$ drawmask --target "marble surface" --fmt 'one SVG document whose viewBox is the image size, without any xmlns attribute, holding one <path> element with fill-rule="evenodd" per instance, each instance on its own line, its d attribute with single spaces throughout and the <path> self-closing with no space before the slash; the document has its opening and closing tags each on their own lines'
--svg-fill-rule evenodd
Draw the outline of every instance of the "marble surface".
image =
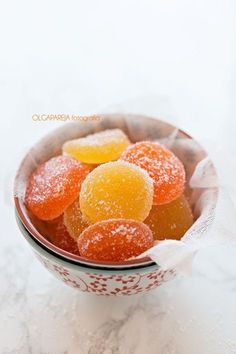
<svg viewBox="0 0 236 354">
<path fill-rule="evenodd" d="M 105 298 L 82 294 L 60 283 L 41 266 L 20 234 L 15 223 L 12 199 L 12 183 L 17 165 L 29 147 L 47 132 L 64 122 L 34 122 L 31 117 L 35 113 L 53 113 L 86 114 L 108 111 L 125 111 L 152 114 L 176 123 L 193 135 L 216 155 L 220 149 L 230 148 L 230 155 L 225 155 L 218 167 L 225 176 L 230 177 L 232 202 L 236 203 L 236 196 L 234 183 L 236 143 L 235 98 L 236 81 L 235 72 L 235 2 L 231 0 L 130 1 L 59 1 L 13 1 L 2 3 L 0 26 L 1 47 L 0 66 L 0 95 L 1 99 L 0 142 L 1 223 L 0 272 L 0 354 L 7 354 L 101 354 L 236 354 L 236 249 L 232 246 L 214 246 L 200 251 L 196 257 L 191 275 L 178 277 L 173 281 L 147 294 L 120 298 Z"/>
</svg>

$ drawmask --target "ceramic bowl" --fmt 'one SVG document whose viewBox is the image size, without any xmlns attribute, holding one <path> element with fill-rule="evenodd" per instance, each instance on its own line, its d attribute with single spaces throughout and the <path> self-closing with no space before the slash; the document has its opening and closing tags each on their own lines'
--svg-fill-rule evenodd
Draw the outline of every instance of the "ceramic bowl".
<svg viewBox="0 0 236 354">
<path fill-rule="evenodd" d="M 141 258 L 119 263 L 98 262 L 90 261 L 62 250 L 52 244 L 40 234 L 31 221 L 24 204 L 24 196 L 26 183 L 29 175 L 37 166 L 52 157 L 61 153 L 61 145 L 68 140 L 84 136 L 91 133 L 111 128 L 121 128 L 129 137 L 132 142 L 148 140 L 168 141 L 174 151 L 181 159 L 185 166 L 188 182 L 198 162 L 205 157 L 206 153 L 197 142 L 192 139 L 188 134 L 167 123 L 157 119 L 136 115 L 109 114 L 111 115 L 101 115 L 98 121 L 75 122 L 66 124 L 48 135 L 33 147 L 25 157 L 20 166 L 15 179 L 14 195 L 17 223 L 22 234 L 33 250 L 37 258 L 49 271 L 66 284 L 81 291 L 102 295 L 130 295 L 148 291 L 160 285 L 174 277 L 175 273 L 174 269 L 163 270 L 148 257 Z M 177 144 L 184 139 L 191 142 L 188 149 L 180 149 Z M 209 214 L 207 219 L 202 218 L 201 222 L 205 227 L 209 227 Z M 190 198 L 194 192 L 188 187 L 186 191 Z M 196 220 L 200 215 L 199 210 L 195 215 Z"/>
</svg>

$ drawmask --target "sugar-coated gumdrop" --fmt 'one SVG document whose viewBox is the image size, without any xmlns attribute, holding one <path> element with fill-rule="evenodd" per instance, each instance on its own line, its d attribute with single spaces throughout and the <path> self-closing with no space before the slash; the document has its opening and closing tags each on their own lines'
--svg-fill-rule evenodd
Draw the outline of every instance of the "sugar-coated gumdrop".
<svg viewBox="0 0 236 354">
<path fill-rule="evenodd" d="M 128 137 L 124 134 L 122 130 L 118 129 L 111 129 L 89 135 L 85 137 L 73 140 L 67 141 L 63 146 L 63 153 L 71 156 L 83 162 L 90 164 L 99 164 L 115 160 L 119 158 L 121 154 L 130 143 Z"/>
<path fill-rule="evenodd" d="M 30 176 L 27 185 L 25 196 L 25 201 L 26 205 L 34 215 L 43 220 L 48 220 L 53 219 L 61 215 L 68 206 L 78 197 L 82 182 L 90 171 L 90 167 L 69 156 L 59 156 L 51 159 L 39 166 Z"/>
<path fill-rule="evenodd" d="M 123 219 L 112 219 L 97 223 L 85 229 L 78 239 L 78 245 L 81 256 L 94 260 L 116 262 L 123 261 L 139 255 L 148 249 L 153 246 L 153 236 L 151 231 L 145 224 L 133 220 Z"/>
<path fill-rule="evenodd" d="M 101 165 L 92 171 L 86 178 L 82 184 L 80 196 L 80 205 L 81 211 L 85 219 L 90 223 L 95 223 L 99 221 L 114 218 L 121 218 L 132 219 L 142 221 L 147 217 L 151 208 L 153 197 L 153 182 L 146 171 L 132 164 L 122 161 L 118 161 L 114 162 L 111 162 Z"/>
<path fill-rule="evenodd" d="M 77 243 L 70 235 L 68 232 L 66 227 L 63 222 L 63 218 L 61 216 L 60 218 L 56 223 L 52 223 L 47 225 L 48 233 L 48 237 L 51 243 L 52 243 L 59 248 L 60 248 L 68 252 L 76 255 L 80 255 Z"/>
<path fill-rule="evenodd" d="M 79 251 L 77 243 L 70 235 L 67 230 L 63 222 L 63 217 L 61 216 L 55 219 L 48 221 L 44 221 L 39 219 L 31 213 L 29 213 L 31 221 L 42 236 L 43 236 L 53 244 L 59 248 L 76 255 L 79 255 Z"/>
<path fill-rule="evenodd" d="M 76 240 L 83 230 L 89 226 L 89 224 L 83 219 L 79 203 L 79 198 L 77 198 L 65 211 L 63 215 L 64 215 L 64 223 L 70 235 Z"/>
<path fill-rule="evenodd" d="M 184 192 L 185 176 L 185 171 L 182 163 L 173 153 L 157 143 L 151 142 L 139 142 L 128 147 L 122 154 L 120 159 L 134 164 L 146 170 L 154 182 L 154 193 L 153 204 L 159 205 L 168 203 L 179 197 Z"/>
<path fill-rule="evenodd" d="M 154 205 L 151 210 L 148 217 L 144 222 L 151 229 L 153 233 L 154 239 L 158 240 L 169 239 L 175 239 L 179 240 L 191 226 L 193 223 L 193 217 L 191 208 L 185 196 L 183 195 L 170 203 L 163 205 Z"/>
</svg>

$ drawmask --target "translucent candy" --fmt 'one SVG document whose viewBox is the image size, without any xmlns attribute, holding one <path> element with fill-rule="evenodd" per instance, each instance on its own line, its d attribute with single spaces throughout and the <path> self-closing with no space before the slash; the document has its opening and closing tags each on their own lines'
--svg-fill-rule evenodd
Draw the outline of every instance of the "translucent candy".
<svg viewBox="0 0 236 354">
<path fill-rule="evenodd" d="M 56 246 L 68 252 L 77 255 L 80 255 L 77 243 L 70 235 L 67 230 L 63 222 L 63 218 L 61 217 L 55 223 L 47 224 L 48 235 L 48 239 Z"/>
<path fill-rule="evenodd" d="M 63 217 L 61 216 L 55 219 L 48 221 L 43 221 L 39 219 L 31 213 L 29 213 L 31 221 L 32 221 L 34 225 L 40 233 L 42 235 L 53 244 L 59 248 L 76 255 L 79 255 L 79 251 L 77 243 L 70 235 L 67 230 L 63 222 Z"/>
<path fill-rule="evenodd" d="M 120 159 L 134 164 L 146 170 L 150 176 L 154 181 L 154 195 L 153 204 L 159 205 L 168 203 L 179 197 L 184 192 L 185 176 L 185 171 L 182 163 L 173 153 L 157 143 L 151 142 L 139 142 L 130 146 L 123 152 Z"/>
<path fill-rule="evenodd" d="M 107 130 L 86 136 L 86 137 L 68 141 L 63 145 L 63 153 L 71 156 L 83 162 L 90 164 L 99 164 L 115 160 L 119 158 L 121 154 L 130 143 L 129 140 L 122 130 L 118 129 L 111 129 Z"/>
<path fill-rule="evenodd" d="M 144 222 L 146 224 L 149 226 L 153 233 L 154 239 L 158 240 L 169 239 L 175 239 L 179 240 L 191 226 L 193 223 L 193 217 L 191 208 L 185 196 L 183 194 L 182 196 L 168 204 L 162 205 L 154 205 L 151 210 L 149 215 Z"/>
<path fill-rule="evenodd" d="M 153 246 L 153 238 L 151 230 L 144 224 L 133 220 L 123 219 L 114 219 L 100 222 L 85 229 L 78 239 L 78 245 L 81 256 L 94 260 L 101 261 L 106 261 L 117 262 L 126 260 L 132 257 L 137 256 L 149 248 Z"/>
<path fill-rule="evenodd" d="M 90 171 L 90 167 L 68 156 L 59 156 L 51 159 L 38 167 L 31 175 L 28 181 L 25 196 L 25 201 L 26 205 L 32 213 L 40 219 L 45 220 L 49 220 L 54 219 L 63 213 L 66 208 L 78 197 L 82 182 Z"/>
<path fill-rule="evenodd" d="M 78 198 L 65 210 L 64 215 L 64 223 L 70 235 L 76 240 L 85 228 L 86 228 L 90 225 L 83 219 L 82 214 L 80 208 L 79 202 L 79 198 Z"/>
<path fill-rule="evenodd" d="M 143 221 L 148 215 L 152 205 L 153 195 L 153 182 L 146 171 L 132 164 L 122 161 L 118 161 L 114 162 L 111 162 L 101 165 L 92 171 L 86 178 L 82 184 L 80 196 L 80 207 L 83 215 L 89 223 L 95 223 L 99 221 L 114 218 L 123 218 Z"/>
</svg>

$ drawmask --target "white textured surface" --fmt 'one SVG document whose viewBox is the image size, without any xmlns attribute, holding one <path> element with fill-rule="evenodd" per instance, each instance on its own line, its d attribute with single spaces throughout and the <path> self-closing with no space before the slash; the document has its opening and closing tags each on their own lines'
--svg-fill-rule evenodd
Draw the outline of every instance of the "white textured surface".
<svg viewBox="0 0 236 354">
<path fill-rule="evenodd" d="M 234 248 L 216 247 L 200 252 L 196 259 L 192 276 L 176 280 L 144 296 L 110 299 L 87 296 L 65 286 L 48 274 L 36 260 L 17 229 L 10 197 L 12 179 L 17 165 L 27 149 L 49 130 L 63 123 L 32 122 L 31 117 L 33 113 L 67 113 L 84 114 L 116 108 L 153 114 L 177 122 L 193 135 L 210 146 L 213 140 L 216 152 L 219 145 L 230 145 L 236 153 L 235 95 L 235 4 L 233 0 L 126 1 L 36 1 L 5 1 L 0 13 L 0 36 L 1 40 L 0 75 L 1 189 L 2 195 L 1 212 L 0 283 L 0 353 L 33 354 L 121 353 L 148 354 L 236 354 L 236 252 Z M 227 176 L 236 168 L 235 161 L 228 159 Z"/>
</svg>

